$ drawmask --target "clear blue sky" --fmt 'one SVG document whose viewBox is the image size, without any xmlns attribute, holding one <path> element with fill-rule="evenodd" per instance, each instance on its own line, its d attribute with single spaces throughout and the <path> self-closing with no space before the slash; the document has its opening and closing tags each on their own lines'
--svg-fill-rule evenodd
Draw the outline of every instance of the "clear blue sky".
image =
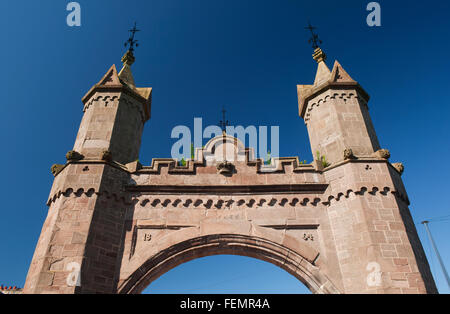
<svg viewBox="0 0 450 314">
<path fill-rule="evenodd" d="M 194 117 L 203 117 L 205 124 L 216 124 L 220 118 L 221 105 L 229 109 L 229 120 L 236 125 L 280 125 L 281 156 L 297 155 L 310 161 L 312 156 L 304 123 L 298 116 L 296 85 L 312 83 L 316 64 L 311 58 L 312 48 L 307 44 L 308 34 L 304 29 L 309 18 L 317 27 L 331 66 L 335 58 L 371 94 L 370 111 L 382 147 L 390 150 L 393 162 L 403 162 L 406 168 L 403 178 L 412 204 L 410 208 L 415 221 L 449 215 L 448 195 L 450 167 L 449 122 L 450 106 L 448 98 L 450 64 L 449 57 L 450 6 L 447 1 L 379 1 L 382 9 L 382 27 L 369 28 L 366 23 L 366 6 L 369 1 L 238 0 L 171 0 L 151 1 L 137 0 L 79 1 L 82 9 L 82 26 L 71 28 L 66 25 L 66 6 L 69 1 L 60 0 L 0 1 L 1 61 L 0 89 L 2 94 L 0 124 L 2 179 L 0 183 L 1 206 L 0 225 L 0 284 L 23 286 L 30 261 L 47 211 L 46 202 L 52 183 L 51 164 L 65 162 L 65 153 L 72 149 L 82 114 L 81 98 L 104 74 L 113 63 L 119 66 L 129 28 L 136 20 L 141 31 L 138 35 L 141 45 L 137 50 L 133 72 L 138 86 L 153 86 L 152 118 L 145 127 L 140 159 L 146 165 L 155 157 L 169 157 L 173 141 L 170 137 L 171 128 L 180 124 L 192 126 Z M 197 260 L 181 265 L 158 279 L 148 290 L 154 292 L 290 292 L 295 293 L 305 291 L 296 279 L 271 264 L 241 257 L 216 256 Z M 439 222 L 430 226 L 445 262 L 450 269 L 449 222 Z M 431 258 L 429 243 L 420 224 L 418 229 L 441 293 L 449 292 L 435 258 Z M 269 284 L 263 284 L 261 277 L 270 278 Z"/>
</svg>

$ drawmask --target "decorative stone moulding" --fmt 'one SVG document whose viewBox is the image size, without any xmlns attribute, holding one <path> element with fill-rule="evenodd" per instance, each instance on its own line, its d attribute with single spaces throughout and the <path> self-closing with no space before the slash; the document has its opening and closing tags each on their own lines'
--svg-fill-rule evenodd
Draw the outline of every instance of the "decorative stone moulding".
<svg viewBox="0 0 450 314">
<path fill-rule="evenodd" d="M 344 152 L 344 160 L 349 160 L 356 159 L 355 155 L 353 153 L 352 149 L 345 149 Z"/>
<path fill-rule="evenodd" d="M 385 149 L 381 149 L 374 153 L 374 156 L 377 157 L 382 158 L 388 160 L 391 156 L 389 150 Z"/>
<path fill-rule="evenodd" d="M 234 170 L 234 166 L 233 164 L 228 162 L 229 161 L 222 161 L 224 162 L 220 162 L 217 166 L 218 173 L 224 175 L 232 175 Z"/>
<path fill-rule="evenodd" d="M 139 160 L 136 160 L 136 161 L 126 164 L 126 168 L 129 169 L 127 170 L 133 173 L 137 171 L 142 169 L 143 168 L 142 165 Z"/>
<path fill-rule="evenodd" d="M 131 66 L 135 61 L 135 58 L 132 52 L 128 50 L 122 58 L 121 61 L 126 64 Z"/>
<path fill-rule="evenodd" d="M 57 174 L 58 176 L 59 172 L 61 172 L 64 167 L 64 165 L 58 164 L 54 164 L 51 168 L 51 169 L 52 174 L 56 177 Z"/>
<path fill-rule="evenodd" d="M 313 55 L 313 59 L 317 62 L 319 63 L 325 61 L 327 57 L 325 53 L 323 52 L 321 48 L 316 48 Z"/>
<path fill-rule="evenodd" d="M 66 156 L 67 161 L 78 161 L 84 159 L 84 156 L 81 154 L 73 150 L 67 153 Z"/>
<path fill-rule="evenodd" d="M 404 165 L 401 163 L 393 163 L 392 165 L 397 171 L 400 175 L 402 175 L 404 171 Z"/>
<path fill-rule="evenodd" d="M 329 185 L 317 184 L 310 185 L 305 188 L 304 184 L 299 185 L 289 187 L 290 192 L 296 191 L 289 196 L 285 195 L 278 197 L 256 197 L 252 196 L 239 198 L 224 198 L 219 200 L 208 197 L 208 193 L 203 193 L 204 197 L 189 197 L 183 201 L 179 197 L 170 198 L 166 198 L 159 195 L 152 196 L 136 197 L 131 200 L 129 198 L 129 194 L 104 191 L 100 192 L 95 187 L 81 187 L 77 186 L 69 187 L 59 190 L 51 195 L 47 202 L 48 207 L 58 199 L 61 195 L 79 197 L 83 195 L 90 197 L 94 194 L 119 201 L 129 205 L 138 203 L 142 206 L 180 208 L 192 206 L 196 208 L 200 207 L 208 209 L 213 208 L 240 208 L 244 207 L 248 208 L 266 206 L 280 206 L 284 207 L 307 206 L 318 206 L 322 204 L 329 207 L 331 201 L 339 201 L 344 198 L 349 198 L 352 193 L 356 195 L 363 196 L 366 192 L 375 195 L 378 193 L 384 196 L 394 194 L 409 204 L 409 200 L 407 195 L 391 186 L 367 184 L 355 185 L 329 193 L 323 193 Z M 189 187 L 189 188 L 178 186 L 171 187 L 167 186 L 160 187 L 156 186 L 129 186 L 125 189 L 129 192 L 162 191 L 162 189 L 169 194 L 180 193 L 187 195 L 192 195 L 192 191 L 197 187 Z M 251 193 L 260 193 L 265 189 L 273 191 L 274 186 L 270 187 L 264 186 L 250 186 Z M 321 193 L 320 197 L 298 197 L 307 190 Z M 231 187 L 235 193 L 242 195 L 241 187 L 226 186 L 227 190 Z M 197 185 L 204 192 L 211 191 L 211 187 L 205 188 Z M 276 185 L 277 192 L 287 187 Z M 175 188 L 179 192 L 174 192 Z M 248 192 L 247 187 L 244 191 Z"/>
<path fill-rule="evenodd" d="M 112 153 L 108 150 L 106 150 L 102 152 L 102 154 L 101 159 L 105 161 L 110 162 L 112 161 Z"/>
</svg>

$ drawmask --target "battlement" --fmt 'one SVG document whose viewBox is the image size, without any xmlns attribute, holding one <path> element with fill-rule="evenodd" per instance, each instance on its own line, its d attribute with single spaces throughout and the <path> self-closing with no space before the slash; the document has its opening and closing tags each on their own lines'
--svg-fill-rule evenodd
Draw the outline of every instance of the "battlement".
<svg viewBox="0 0 450 314">
<path fill-rule="evenodd" d="M 23 289 L 15 286 L 6 286 L 0 285 L 0 294 L 21 294 L 23 293 Z"/>
</svg>

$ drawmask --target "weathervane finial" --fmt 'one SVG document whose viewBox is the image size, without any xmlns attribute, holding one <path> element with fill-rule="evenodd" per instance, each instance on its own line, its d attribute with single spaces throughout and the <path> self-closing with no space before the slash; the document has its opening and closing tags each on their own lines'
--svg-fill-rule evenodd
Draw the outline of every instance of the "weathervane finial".
<svg viewBox="0 0 450 314">
<path fill-rule="evenodd" d="M 313 27 L 309 21 L 308 23 L 308 27 L 306 27 L 304 28 L 310 30 L 312 37 L 307 41 L 311 44 L 312 44 L 313 49 L 315 49 L 319 48 L 319 45 L 322 44 L 322 41 L 321 41 L 316 33 L 314 33 L 314 31 L 316 28 L 317 27 Z"/>
<path fill-rule="evenodd" d="M 221 127 L 223 132 L 227 131 L 226 130 L 226 128 L 229 124 L 229 122 L 230 121 L 226 120 L 226 111 L 224 107 L 223 106 L 222 112 L 223 120 L 220 121 L 219 124 Z"/>
<path fill-rule="evenodd" d="M 323 43 L 322 42 L 314 31 L 317 28 L 312 26 L 310 22 L 308 22 L 308 27 L 304 28 L 310 30 L 312 37 L 311 37 L 308 42 L 313 45 L 312 46 L 314 50 L 313 59 L 318 63 L 322 62 L 326 60 L 326 55 L 318 45 Z"/>
<path fill-rule="evenodd" d="M 136 32 L 139 32 L 140 30 L 136 28 L 136 21 L 133 28 L 134 29 L 129 30 L 129 31 L 131 34 L 129 39 L 125 43 L 125 47 L 128 46 L 129 46 L 129 51 L 133 52 L 134 50 L 134 46 L 138 47 L 139 46 L 138 42 L 139 41 L 134 39 Z"/>
<path fill-rule="evenodd" d="M 128 64 L 130 66 L 134 63 L 135 59 L 133 52 L 134 52 L 134 46 L 138 47 L 139 46 L 138 42 L 139 41 L 134 39 L 136 32 L 139 32 L 140 30 L 136 28 L 136 21 L 133 28 L 134 29 L 129 30 L 130 34 L 130 38 L 126 41 L 124 45 L 125 47 L 129 46 L 129 48 L 125 55 L 123 56 L 122 61 L 124 64 Z"/>
</svg>

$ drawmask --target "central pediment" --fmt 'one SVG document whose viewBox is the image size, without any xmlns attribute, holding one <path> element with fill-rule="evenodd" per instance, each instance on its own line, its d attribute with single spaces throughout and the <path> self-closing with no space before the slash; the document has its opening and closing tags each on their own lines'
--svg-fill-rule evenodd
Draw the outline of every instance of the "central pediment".
<svg viewBox="0 0 450 314">
<path fill-rule="evenodd" d="M 248 161 L 254 161 L 254 152 L 253 148 L 246 148 L 242 142 L 238 138 L 228 135 L 224 132 L 221 136 L 217 136 L 213 138 L 202 148 L 196 150 L 196 156 L 203 157 L 207 165 L 214 165 L 221 162 L 226 161 L 233 163 L 234 162 L 245 162 L 248 154 Z"/>
<path fill-rule="evenodd" d="M 194 158 L 186 160 L 185 165 L 180 165 L 179 160 L 170 158 L 153 158 L 150 166 L 142 166 L 136 167 L 136 163 L 130 163 L 127 167 L 130 172 L 138 174 L 185 174 L 208 175 L 222 173 L 227 173 L 230 175 L 268 173 L 266 174 L 285 173 L 304 173 L 306 172 L 320 174 L 322 169 L 319 163 L 315 162 L 308 164 L 299 161 L 298 157 L 274 157 L 268 162 L 260 158 L 255 158 L 254 148 L 246 146 L 237 138 L 224 133 L 215 137 L 208 141 L 204 147 L 194 149 Z M 320 179 L 315 178 L 311 182 L 318 183 Z"/>
</svg>

